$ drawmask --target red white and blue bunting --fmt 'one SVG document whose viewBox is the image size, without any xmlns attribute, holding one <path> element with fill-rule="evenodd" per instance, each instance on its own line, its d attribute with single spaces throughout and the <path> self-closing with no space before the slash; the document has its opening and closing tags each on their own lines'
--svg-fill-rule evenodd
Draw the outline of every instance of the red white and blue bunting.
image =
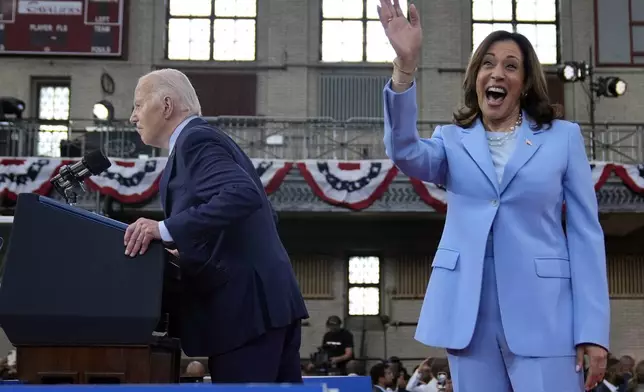
<svg viewBox="0 0 644 392">
<path fill-rule="evenodd" d="M 330 204 L 356 210 L 368 208 L 386 192 L 392 182 L 400 173 L 395 165 L 389 160 L 339 161 L 335 160 L 307 160 L 295 162 L 282 160 L 260 159 L 251 159 L 267 193 L 276 192 L 295 165 L 316 196 Z M 109 195 L 121 203 L 132 204 L 147 202 L 157 194 L 160 179 L 168 158 L 152 158 L 148 159 L 111 159 L 112 165 L 107 171 L 98 176 L 92 176 L 86 180 L 88 187 L 105 195 Z M 62 165 L 72 163 L 78 160 L 54 158 L 27 157 L 29 158 L 0 158 L 0 197 L 15 200 L 19 193 L 35 193 L 47 196 L 53 190 L 49 180 L 56 174 Z M 628 187 L 635 192 L 644 194 L 644 165 L 633 165 L 602 162 L 591 162 L 591 168 L 595 189 L 599 190 L 613 172 Z M 437 211 L 444 212 L 447 207 L 447 192 L 445 188 L 434 184 L 425 183 L 416 179 L 409 179 L 413 188 L 423 201 Z"/>
<path fill-rule="evenodd" d="M 45 158 L 4 158 L 0 160 L 0 196 L 9 198 L 15 200 L 19 193 L 36 193 L 41 195 L 45 195 L 49 193 L 53 186 L 49 183 L 49 179 L 57 172 L 61 164 L 61 160 Z"/>
<path fill-rule="evenodd" d="M 301 174 L 316 195 L 323 200 L 331 204 L 359 210 L 369 207 L 374 202 L 381 197 L 398 173 L 398 169 L 391 160 L 372 160 L 343 162 L 331 160 L 320 161 L 308 160 L 297 163 Z"/>
<path fill-rule="evenodd" d="M 251 159 L 264 187 L 267 194 L 269 195 L 277 190 L 290 170 L 293 168 L 293 162 L 281 160 L 273 160 Z"/>
<path fill-rule="evenodd" d="M 110 159 L 112 166 L 106 171 L 100 175 L 90 177 L 86 181 L 90 189 L 112 197 L 119 202 L 126 204 L 140 203 L 149 199 L 157 194 L 162 173 L 167 162 L 167 158 L 153 158 L 151 159 L 126 159 L 120 160 Z M 74 161 L 66 161 L 62 164 L 69 164 Z"/>
</svg>

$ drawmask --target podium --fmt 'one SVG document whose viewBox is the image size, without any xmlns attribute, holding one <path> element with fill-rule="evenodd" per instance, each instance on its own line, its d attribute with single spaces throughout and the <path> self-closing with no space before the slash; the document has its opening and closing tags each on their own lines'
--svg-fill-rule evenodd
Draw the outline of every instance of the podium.
<svg viewBox="0 0 644 392">
<path fill-rule="evenodd" d="M 0 324 L 9 340 L 17 348 L 17 368 L 19 380 L 32 384 L 178 383 L 181 355 L 177 317 L 178 290 L 180 282 L 179 267 L 170 262 L 168 253 L 160 242 L 151 243 L 146 254 L 131 258 L 125 255 L 123 240 L 126 224 L 34 194 L 19 194 L 0 287 Z"/>
</svg>

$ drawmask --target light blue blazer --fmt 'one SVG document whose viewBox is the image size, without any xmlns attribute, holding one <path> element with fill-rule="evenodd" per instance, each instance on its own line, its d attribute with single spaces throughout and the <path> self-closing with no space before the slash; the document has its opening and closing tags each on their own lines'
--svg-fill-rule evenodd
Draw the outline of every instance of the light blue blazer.
<svg viewBox="0 0 644 392">
<path fill-rule="evenodd" d="M 421 139 L 417 131 L 416 85 L 399 95 L 386 86 L 384 91 L 385 127 L 384 141 L 388 157 L 408 176 L 446 186 L 448 208 L 443 233 L 432 264 L 432 272 L 422 307 L 415 338 L 426 345 L 454 349 L 465 349 L 472 339 L 480 300 L 484 256 L 489 233 L 492 231 L 500 313 L 508 346 L 514 354 L 522 356 L 552 357 L 574 355 L 577 343 L 592 343 L 608 348 L 610 316 L 604 237 L 598 218 L 598 206 L 589 164 L 579 126 L 571 122 L 556 120 L 550 129 L 538 130 L 530 129 L 534 122 L 523 112 L 524 120 L 519 130 L 515 153 L 507 164 L 500 185 L 496 175 L 482 123 L 478 120 L 469 130 L 450 124 L 437 127 L 430 139 Z M 565 200 L 566 235 L 562 227 L 562 207 Z"/>
</svg>

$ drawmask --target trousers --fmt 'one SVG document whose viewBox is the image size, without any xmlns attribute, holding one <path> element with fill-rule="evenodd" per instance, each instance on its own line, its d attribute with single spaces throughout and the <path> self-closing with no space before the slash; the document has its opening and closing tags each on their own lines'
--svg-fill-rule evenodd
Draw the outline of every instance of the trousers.
<svg viewBox="0 0 644 392">
<path fill-rule="evenodd" d="M 208 359 L 208 365 L 211 377 L 212 383 L 288 383 L 299 384 L 303 383 L 300 363 L 301 327 L 301 321 L 297 320 L 288 326 L 269 330 L 264 334 L 241 347 L 234 350 Z"/>
<path fill-rule="evenodd" d="M 549 392 L 554 391 L 583 392 L 583 372 L 575 372 L 576 359 L 574 356 L 558 357 L 527 357 L 514 355 L 509 349 L 504 333 L 499 305 L 496 278 L 492 238 L 490 237 L 486 246 L 480 304 L 474 333 L 469 346 L 461 350 L 447 350 L 451 376 L 455 392 L 479 392 L 483 390 L 493 392 Z"/>
</svg>

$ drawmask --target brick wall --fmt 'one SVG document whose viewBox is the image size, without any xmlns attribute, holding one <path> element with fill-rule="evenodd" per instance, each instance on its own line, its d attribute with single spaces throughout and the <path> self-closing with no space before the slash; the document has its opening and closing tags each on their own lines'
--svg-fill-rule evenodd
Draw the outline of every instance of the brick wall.
<svg viewBox="0 0 644 392">
<path fill-rule="evenodd" d="M 138 78 L 142 74 L 157 67 L 196 67 L 214 69 L 222 68 L 222 64 L 200 62 L 195 65 L 163 60 L 165 13 L 164 2 L 149 0 L 130 1 L 130 24 L 128 30 L 128 57 L 126 61 L 108 60 L 72 59 L 4 58 L 0 78 L 3 96 L 15 96 L 31 103 L 30 76 L 69 76 L 72 80 L 72 118 L 90 118 L 93 103 L 102 98 L 99 80 L 100 75 L 104 70 L 112 75 L 116 83 L 116 92 L 113 98 L 117 117 L 127 118 L 131 109 L 132 94 Z M 329 68 L 317 63 L 319 48 L 319 15 L 320 0 L 298 1 L 273 0 L 259 3 L 258 16 L 258 102 L 257 113 L 271 116 L 312 116 L 317 114 L 317 75 Z M 433 0 L 430 7 L 418 1 L 424 28 L 424 43 L 419 83 L 421 118 L 429 120 L 447 120 L 460 100 L 460 86 L 471 48 L 471 13 L 470 0 Z M 593 0 L 560 0 L 562 60 L 586 60 L 589 45 L 594 43 Z M 597 121 L 644 121 L 643 91 L 640 86 L 644 85 L 642 69 L 598 69 L 599 73 L 617 73 L 629 82 L 629 92 L 624 98 L 614 100 L 606 99 L 597 106 Z M 566 113 L 572 120 L 587 121 L 586 97 L 579 86 L 566 86 Z M 370 64 L 366 66 L 343 66 L 346 72 L 388 74 L 391 66 Z M 289 65 L 288 70 L 276 69 L 286 61 Z"/>
</svg>

